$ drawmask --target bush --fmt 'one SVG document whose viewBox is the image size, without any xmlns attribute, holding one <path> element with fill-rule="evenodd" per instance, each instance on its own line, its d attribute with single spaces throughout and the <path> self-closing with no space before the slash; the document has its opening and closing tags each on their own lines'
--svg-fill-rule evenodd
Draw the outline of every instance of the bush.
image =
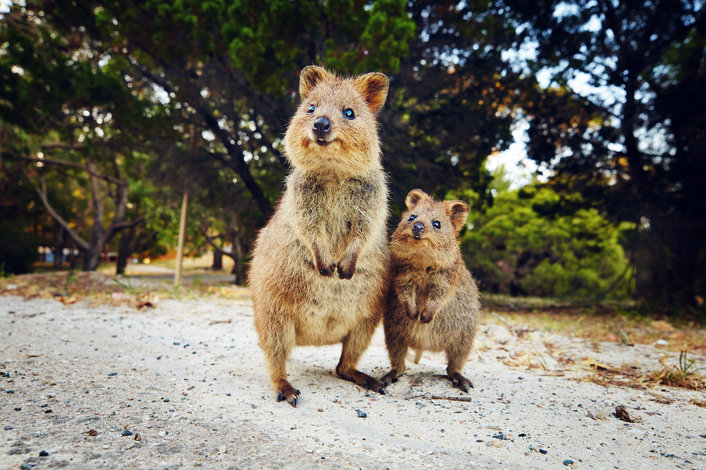
<svg viewBox="0 0 706 470">
<path fill-rule="evenodd" d="M 470 219 L 470 228 L 462 238 L 462 249 L 469 267 L 477 279 L 482 290 L 497 293 L 565 298 L 624 298 L 630 293 L 631 270 L 623 249 L 619 242 L 623 232 L 632 228 L 630 224 L 615 226 L 608 221 L 595 209 L 577 209 L 578 195 L 565 196 L 535 184 L 516 190 L 503 189 L 497 192 L 494 205 L 484 214 L 473 214 Z"/>
</svg>

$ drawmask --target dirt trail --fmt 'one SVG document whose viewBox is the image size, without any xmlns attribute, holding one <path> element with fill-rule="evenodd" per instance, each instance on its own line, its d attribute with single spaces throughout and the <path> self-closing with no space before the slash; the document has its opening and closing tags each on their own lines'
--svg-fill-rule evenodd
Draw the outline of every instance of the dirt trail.
<svg viewBox="0 0 706 470">
<path fill-rule="evenodd" d="M 502 325 L 486 322 L 479 331 L 477 347 L 464 371 L 476 387 L 467 395 L 451 387 L 444 374 L 444 357 L 426 353 L 384 396 L 370 393 L 333 376 L 341 346 L 296 349 L 288 364 L 291 382 L 303 391 L 298 409 L 274 400 L 252 322 L 252 306 L 222 299 L 162 301 L 153 309 L 77 304 L 65 306 L 53 300 L 0 296 L 0 468 L 230 468 L 602 468 L 706 468 L 706 410 L 691 401 L 706 399 L 703 393 L 670 388 L 635 389 L 603 386 L 573 379 L 590 373 L 580 364 L 586 357 L 616 365 L 634 363 L 653 371 L 661 352 L 650 346 L 629 347 L 606 342 L 597 350 L 576 339 L 530 331 L 521 340 Z M 361 369 L 382 376 L 389 365 L 380 329 L 360 365 Z M 610 414 L 620 404 L 639 422 L 627 423 Z M 562 364 L 560 358 L 573 357 L 573 366 Z M 523 370 L 540 361 L 542 367 Z"/>
</svg>

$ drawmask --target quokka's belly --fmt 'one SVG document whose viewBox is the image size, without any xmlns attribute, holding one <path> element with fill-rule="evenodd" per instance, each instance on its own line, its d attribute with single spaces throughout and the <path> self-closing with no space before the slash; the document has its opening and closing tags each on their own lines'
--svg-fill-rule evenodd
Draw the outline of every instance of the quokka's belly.
<svg viewBox="0 0 706 470">
<path fill-rule="evenodd" d="M 294 317 L 298 319 L 295 326 L 297 343 L 301 345 L 311 344 L 315 345 L 340 343 L 347 334 L 366 318 L 373 316 L 381 317 L 378 300 L 381 294 L 383 280 L 382 273 L 376 273 L 361 269 L 355 273 L 351 280 L 340 280 L 336 274 L 332 277 L 323 277 L 316 273 L 318 278 L 313 277 L 306 290 L 308 294 L 296 307 L 298 311 L 294 312 Z"/>
</svg>

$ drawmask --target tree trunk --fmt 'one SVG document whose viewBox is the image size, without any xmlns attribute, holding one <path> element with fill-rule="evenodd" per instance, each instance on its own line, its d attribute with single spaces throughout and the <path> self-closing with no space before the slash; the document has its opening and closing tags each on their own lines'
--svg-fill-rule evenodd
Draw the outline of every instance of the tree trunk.
<svg viewBox="0 0 706 470">
<path fill-rule="evenodd" d="M 223 268 L 223 261 L 224 251 L 219 248 L 213 246 L 213 261 L 212 265 L 211 270 L 216 271 L 221 271 Z"/>
<path fill-rule="evenodd" d="M 134 226 L 122 231 L 119 242 L 116 263 L 116 275 L 124 275 L 126 270 L 127 262 L 129 257 L 132 253 L 134 248 L 133 243 L 135 236 L 136 227 Z"/>
<path fill-rule="evenodd" d="M 95 246 L 95 245 L 86 250 L 83 251 L 83 271 L 96 271 L 99 265 L 101 256 L 101 246 Z"/>
<path fill-rule="evenodd" d="M 62 227 L 60 225 L 56 233 L 53 250 L 54 254 L 53 266 L 58 267 L 63 264 L 63 252 L 65 245 L 65 229 Z"/>
<path fill-rule="evenodd" d="M 245 279 L 243 263 L 243 255 L 244 251 L 242 241 L 236 226 L 232 236 L 232 257 L 234 261 L 234 264 L 232 272 L 235 276 L 234 281 L 235 285 L 245 285 Z"/>
</svg>

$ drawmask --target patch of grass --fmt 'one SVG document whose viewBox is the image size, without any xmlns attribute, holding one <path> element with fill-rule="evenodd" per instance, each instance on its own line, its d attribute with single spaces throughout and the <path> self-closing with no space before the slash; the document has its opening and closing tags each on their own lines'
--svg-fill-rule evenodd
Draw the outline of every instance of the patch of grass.
<svg viewBox="0 0 706 470">
<path fill-rule="evenodd" d="M 535 301 L 536 308 L 530 310 L 516 309 L 506 310 L 498 309 L 504 318 L 517 328 L 523 327 L 551 333 L 558 333 L 585 339 L 597 345 L 602 342 L 617 342 L 627 346 L 635 344 L 654 344 L 668 351 L 678 352 L 684 350 L 702 354 L 706 353 L 706 331 L 697 324 L 691 321 L 658 320 L 651 316 L 640 315 L 604 306 L 590 310 L 580 308 L 575 305 L 562 308 L 557 304 L 548 303 L 543 307 L 539 307 L 540 303 Z"/>
<path fill-rule="evenodd" d="M 592 370 L 592 374 L 578 378 L 577 380 L 590 382 L 605 386 L 620 386 L 639 389 L 647 389 L 653 386 L 667 386 L 683 388 L 694 390 L 706 390 L 706 379 L 699 374 L 694 360 L 688 359 L 686 351 L 681 351 L 677 365 L 670 365 L 665 363 L 665 358 L 659 359 L 664 368 L 660 371 L 644 372 L 642 368 L 635 365 L 624 364 L 618 368 L 590 359 L 584 360 L 582 364 Z M 664 399 L 659 398 L 653 401 L 663 402 Z M 699 403 L 694 403 L 701 407 Z"/>
<path fill-rule="evenodd" d="M 699 373 L 700 368 L 696 368 L 695 361 L 687 357 L 687 351 L 681 351 L 677 365 L 670 365 L 665 363 L 665 357 L 660 358 L 660 362 L 663 366 L 662 370 L 654 373 L 651 378 L 655 383 L 665 385 L 679 387 L 696 390 L 701 390 L 706 389 L 706 380 Z"/>
<path fill-rule="evenodd" d="M 199 281 L 192 285 L 174 286 L 170 280 L 161 281 L 134 277 L 123 277 L 95 272 L 74 272 L 64 271 L 17 275 L 11 280 L 0 277 L 0 294 L 18 295 L 27 298 L 52 298 L 68 304 L 85 301 L 93 305 L 105 304 L 120 305 L 129 305 L 141 309 L 147 302 L 156 306 L 160 298 L 192 299 L 220 297 L 241 302 L 250 302 L 249 289 L 232 285 L 214 286 Z"/>
</svg>

